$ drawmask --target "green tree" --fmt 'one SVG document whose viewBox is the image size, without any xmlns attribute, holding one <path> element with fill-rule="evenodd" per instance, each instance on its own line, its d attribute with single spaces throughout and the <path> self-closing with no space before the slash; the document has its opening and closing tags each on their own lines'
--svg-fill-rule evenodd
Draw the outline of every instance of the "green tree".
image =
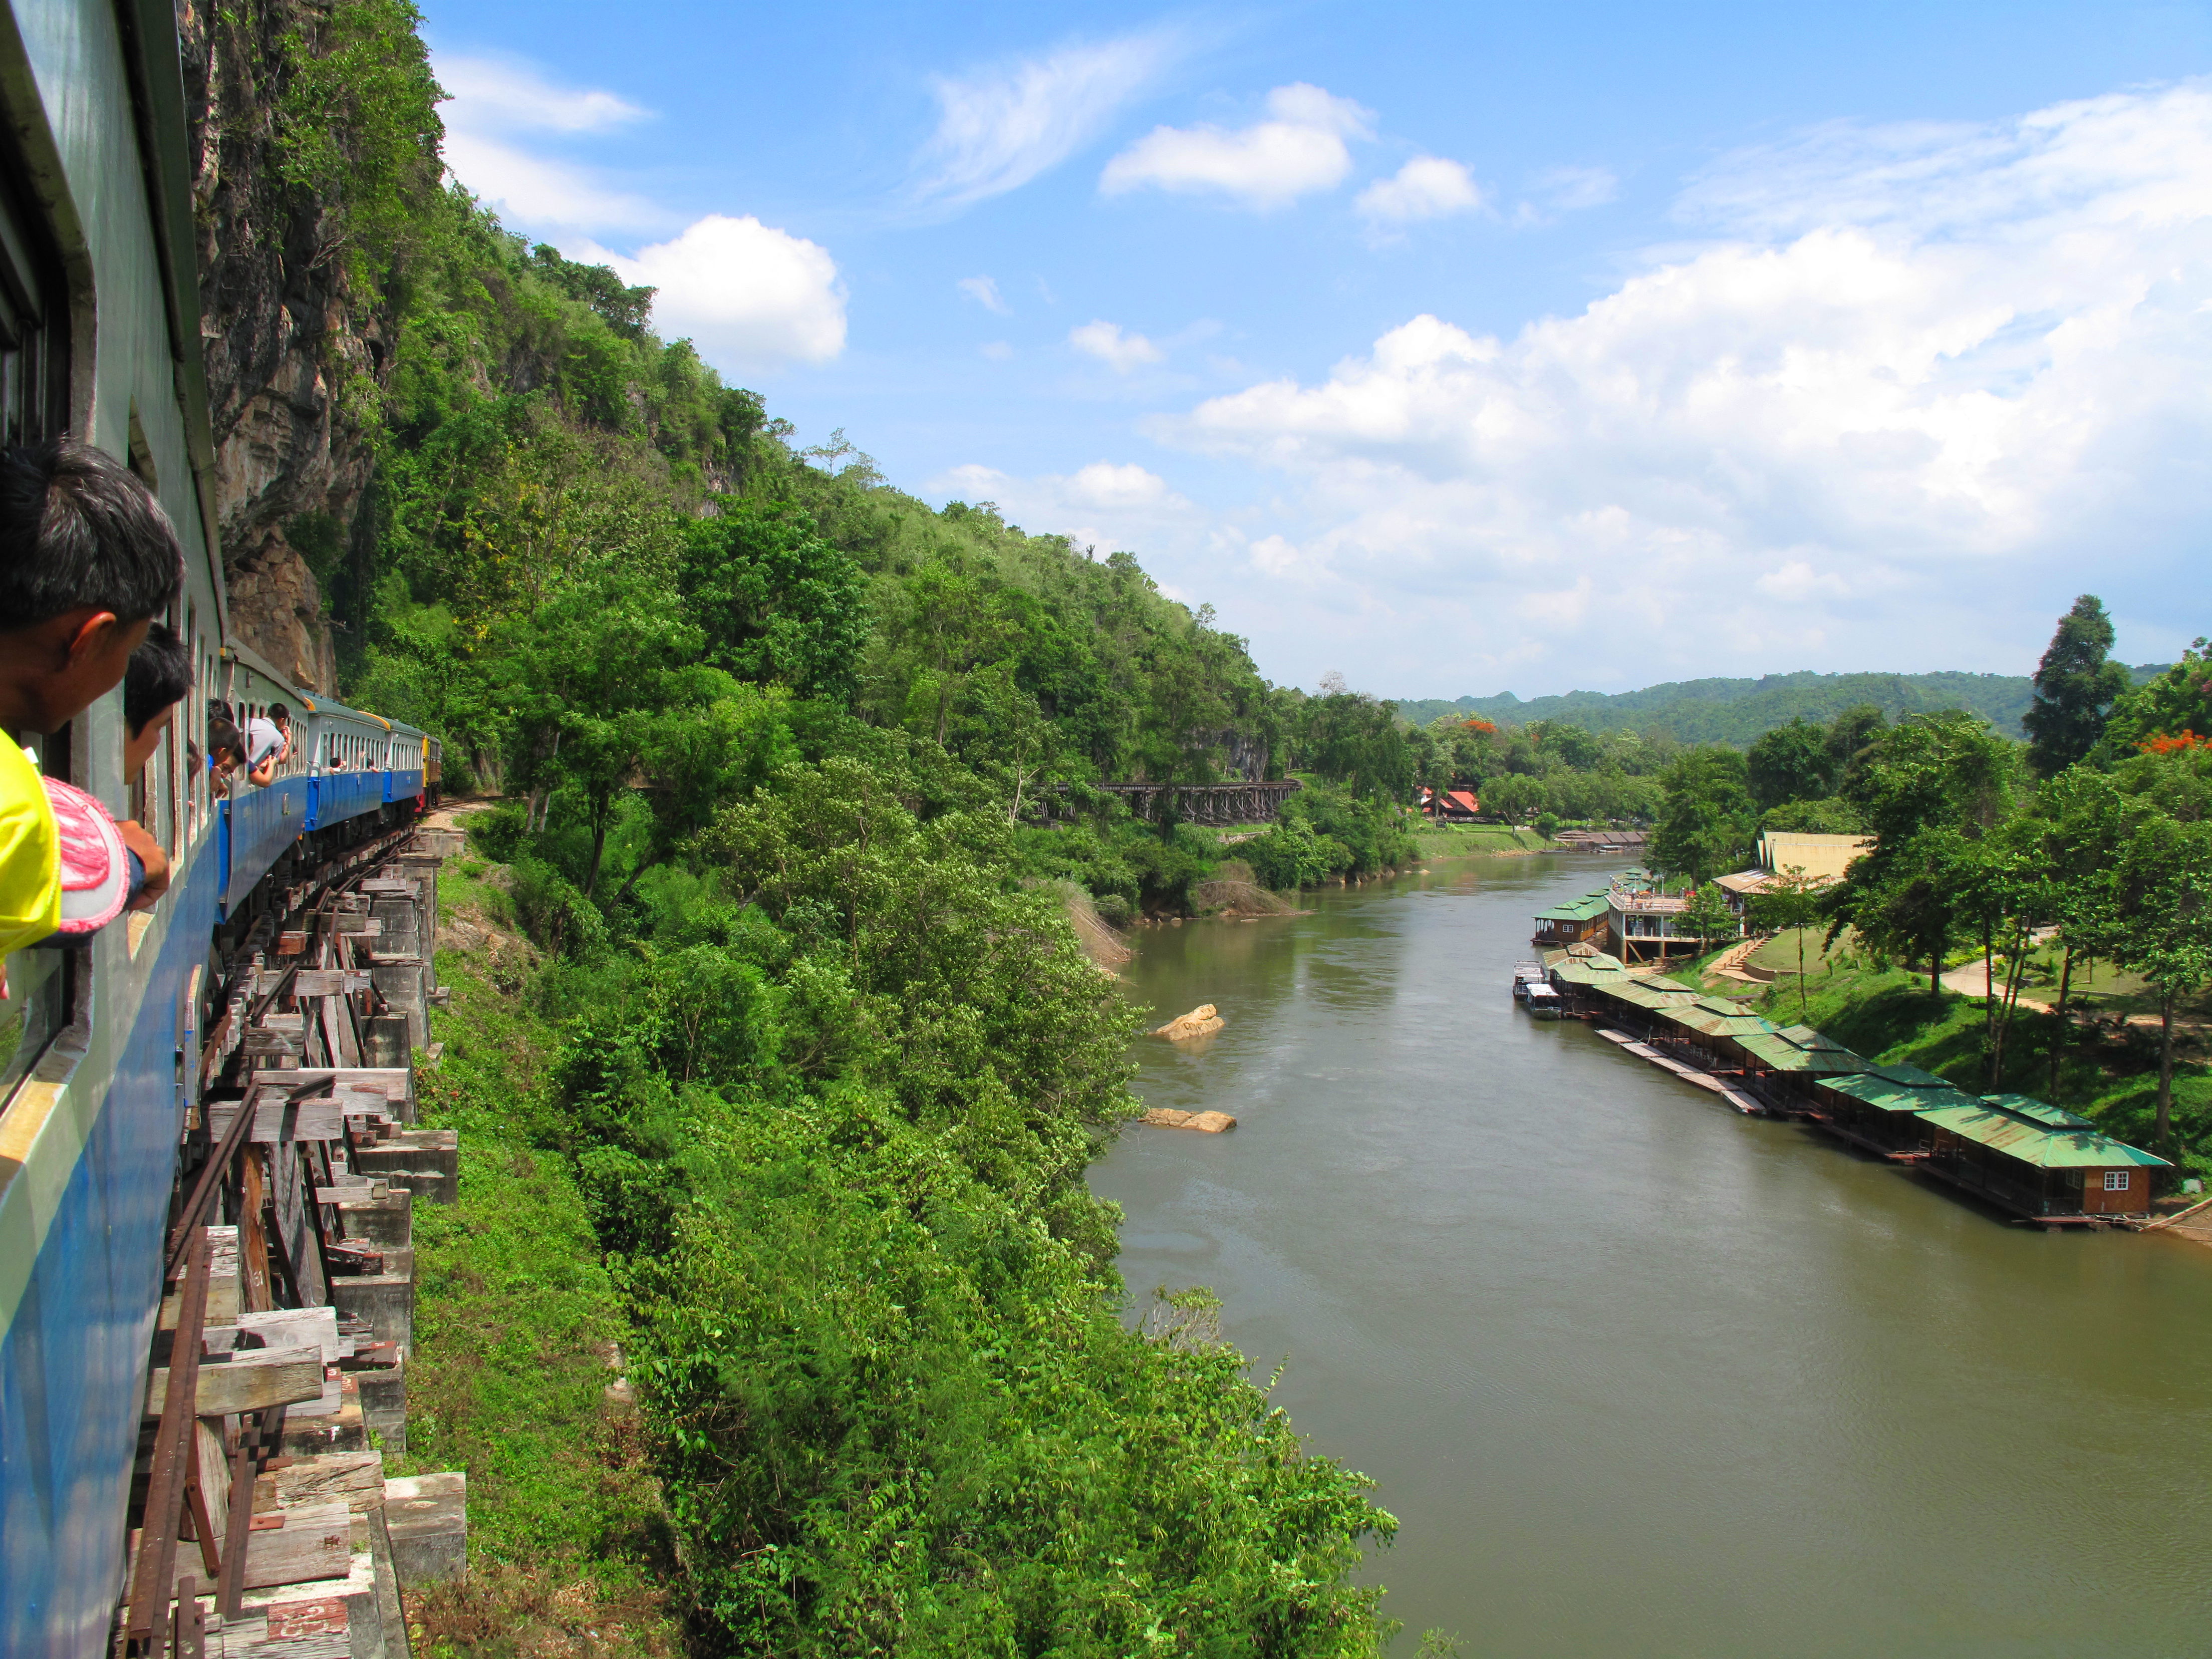
<svg viewBox="0 0 2212 1659">
<path fill-rule="evenodd" d="M 1753 924 L 1762 930 L 1778 933 L 1796 931 L 1802 1020 L 1809 1017 L 1805 966 L 1805 933 L 1820 919 L 1821 883 L 1808 876 L 1802 866 L 1789 866 L 1772 873 L 1748 901 L 1747 909 Z"/>
<path fill-rule="evenodd" d="M 1686 751 L 1666 775 L 1659 816 L 1652 842 L 1652 854 L 1661 869 L 1701 883 L 1719 873 L 1742 867 L 1750 857 L 1756 818 L 1748 789 L 1747 760 L 1740 751 L 1713 746 Z"/>
<path fill-rule="evenodd" d="M 1881 707 L 1863 701 L 1848 707 L 1835 715 L 1827 729 L 1829 772 L 1837 792 L 1849 797 L 1875 741 L 1887 727 L 1890 720 Z"/>
<path fill-rule="evenodd" d="M 1823 900 L 1835 929 L 1854 925 L 1875 950 L 1899 959 L 1928 961 L 1931 995 L 1940 994 L 1942 957 L 1971 911 L 1967 900 L 1976 864 L 1973 846 L 2005 818 L 2014 805 L 2019 765 L 2017 746 L 1996 735 L 1982 720 L 1961 711 L 1915 715 L 1879 733 L 1863 752 L 1848 797 L 1864 816 L 1876 844 Z"/>
<path fill-rule="evenodd" d="M 1698 939 L 1700 950 L 1710 950 L 1717 941 L 1737 939 L 1742 931 L 1742 919 L 1729 902 L 1725 891 L 1711 880 L 1700 881 L 1686 896 L 1686 908 L 1674 919 L 1681 935 Z"/>
<path fill-rule="evenodd" d="M 1569 722 L 1534 722 L 1527 730 L 1543 751 L 1572 770 L 1592 770 L 1604 759 L 1604 749 L 1599 739 L 1583 727 Z"/>
<path fill-rule="evenodd" d="M 705 659 L 745 679 L 787 684 L 797 696 L 821 697 L 842 705 L 850 701 L 868 633 L 863 574 L 854 561 L 817 534 L 811 523 L 790 503 L 725 499 L 713 515 L 696 521 L 685 539 L 679 579 L 690 616 L 706 634 Z"/>
<path fill-rule="evenodd" d="M 626 286 L 610 267 L 569 261 L 551 246 L 540 243 L 531 247 L 530 255 L 533 269 L 569 297 L 583 303 L 617 332 L 632 340 L 642 340 L 649 319 L 652 301 L 658 290 L 651 286 Z"/>
<path fill-rule="evenodd" d="M 1863 816 L 1853 804 L 1840 797 L 1831 797 L 1822 799 L 1790 801 L 1767 810 L 1760 817 L 1760 830 L 1785 833 L 1832 835 L 1860 835 L 1867 830 Z"/>
<path fill-rule="evenodd" d="M 2112 865 L 2116 957 L 2146 980 L 2160 995 L 2161 1022 L 2156 1124 L 2160 1147 L 2170 1146 L 2173 1068 L 2173 1016 L 2178 1002 L 2212 982 L 2212 820 L 2205 812 L 2212 796 L 2212 754 L 2194 750 L 2140 758 L 2118 781 L 2130 823 Z"/>
<path fill-rule="evenodd" d="M 2200 636 L 2185 653 L 2180 661 L 2117 699 L 2095 754 L 2103 763 L 2112 764 L 2150 745 L 2176 749 L 2212 744 L 2212 641 Z"/>
<path fill-rule="evenodd" d="M 2115 637 L 2113 626 L 2096 595 L 2081 595 L 2060 622 L 2034 675 L 2034 698 L 2022 721 L 2028 736 L 2027 761 L 2038 776 L 2051 777 L 2085 757 L 2100 738 L 2114 701 L 2130 688 L 2127 669 L 2107 658 Z"/>
<path fill-rule="evenodd" d="M 1343 692 L 1309 699 L 1300 712 L 1299 753 L 1308 767 L 1326 781 L 1344 784 L 1357 798 L 1404 801 L 1411 796 L 1415 779 L 1416 752 L 1397 725 L 1395 705 L 1354 693 Z"/>
<path fill-rule="evenodd" d="M 2048 891 L 2045 907 L 2060 950 L 2059 974 L 2049 1060 L 2048 1093 L 2057 1098 L 2068 1034 L 2072 977 L 2078 963 L 2112 957 L 2117 922 L 2111 873 L 2122 832 L 2122 802 L 2111 775 L 2079 764 L 2039 784 L 2033 798 L 2029 830 L 2036 838 L 2035 861 Z"/>
<path fill-rule="evenodd" d="M 1765 733 L 1753 744 L 1747 756 L 1748 784 L 1754 802 L 1763 814 L 1786 803 L 1820 799 L 1832 794 L 1836 766 L 1830 749 L 1828 731 L 1800 716 Z"/>
</svg>

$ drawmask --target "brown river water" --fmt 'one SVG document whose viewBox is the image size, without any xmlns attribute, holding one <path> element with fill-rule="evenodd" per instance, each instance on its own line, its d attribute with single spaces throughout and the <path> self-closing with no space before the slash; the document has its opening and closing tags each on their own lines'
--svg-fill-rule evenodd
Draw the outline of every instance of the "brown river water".
<svg viewBox="0 0 2212 1659">
<path fill-rule="evenodd" d="M 1748 1119 L 1572 1023 L 1536 1024 L 1512 1009 L 1507 984 L 1538 908 L 1593 888 L 1620 860 L 1549 857 L 1436 862 L 1428 873 L 1316 897 L 1309 917 L 1142 930 L 1128 988 L 1164 1018 L 1213 1001 L 1227 1028 L 1185 1048 L 1141 1041 L 1139 1090 L 1148 1104 L 1232 1112 L 1241 1127 L 1221 1136 L 1133 1127 L 1091 1173 L 1094 1189 L 1126 1206 L 1122 1268 L 1133 1291 L 1205 1283 L 1225 1297 L 1224 1331 L 1266 1374 L 1287 1361 L 1276 1395 L 1314 1448 L 1371 1474 L 1403 1531 L 1371 1560 L 1408 1656 L 1425 1627 L 1457 1632 L 1469 1656 L 2165 1656 L 2212 1651 L 2212 1249 L 2126 1232 L 2059 1237 L 2008 1224 L 1942 1189 L 1790 1125 Z"/>
</svg>

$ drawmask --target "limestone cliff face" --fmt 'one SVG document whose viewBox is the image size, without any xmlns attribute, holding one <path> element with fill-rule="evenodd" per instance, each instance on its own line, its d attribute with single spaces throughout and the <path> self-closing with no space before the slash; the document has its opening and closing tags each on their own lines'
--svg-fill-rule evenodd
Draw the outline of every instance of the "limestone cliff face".
<svg viewBox="0 0 2212 1659">
<path fill-rule="evenodd" d="M 365 433 L 341 404 L 338 388 L 350 378 L 380 382 L 389 355 L 385 320 L 374 302 L 353 292 L 329 207 L 283 184 L 271 112 L 288 72 L 284 36 L 313 25 L 316 9 L 301 0 L 242 0 L 234 7 L 179 0 L 178 13 L 192 141 L 202 323 L 220 490 L 220 522 L 233 631 L 311 690 L 334 690 L 337 663 L 323 594 L 297 540 L 305 524 L 326 544 L 349 536 L 368 486 L 372 457 Z"/>
</svg>

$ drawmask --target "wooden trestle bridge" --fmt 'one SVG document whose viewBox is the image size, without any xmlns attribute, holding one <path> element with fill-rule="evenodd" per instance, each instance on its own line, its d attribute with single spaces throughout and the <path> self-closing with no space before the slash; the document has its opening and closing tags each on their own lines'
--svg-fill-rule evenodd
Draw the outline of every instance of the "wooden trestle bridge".
<svg viewBox="0 0 2212 1659">
<path fill-rule="evenodd" d="M 1237 781 L 1202 785 L 1138 782 L 1093 785 L 1099 792 L 1118 795 L 1127 802 L 1133 816 L 1141 820 L 1158 821 L 1169 798 L 1175 799 L 1175 816 L 1181 821 L 1205 826 L 1275 822 L 1287 797 L 1304 787 L 1298 780 L 1271 781 Z"/>
</svg>

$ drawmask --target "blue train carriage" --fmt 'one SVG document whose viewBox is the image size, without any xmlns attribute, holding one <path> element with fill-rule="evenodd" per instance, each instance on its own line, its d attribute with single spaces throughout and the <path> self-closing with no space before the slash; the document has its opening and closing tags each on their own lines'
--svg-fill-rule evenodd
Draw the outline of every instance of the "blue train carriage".
<svg viewBox="0 0 2212 1659">
<path fill-rule="evenodd" d="M 123 1581 L 125 1520 L 149 1346 L 162 1286 L 162 1241 L 193 1055 L 219 892 L 216 802 L 189 740 L 204 732 L 224 625 L 212 446 L 202 366 L 182 76 L 169 0 L 9 0 L 0 14 L 0 442 L 14 445 L 71 432 L 128 461 L 158 494 L 187 551 L 187 580 L 169 619 L 190 643 L 199 683 L 141 778 L 124 778 L 120 689 L 59 731 L 30 741 L 41 765 L 147 824 L 171 854 L 173 884 L 153 911 L 119 921 L 79 950 L 28 949 L 9 957 L 0 1018 L 0 1650 L 12 1655 L 87 1656 L 104 1650 Z"/>
<path fill-rule="evenodd" d="M 304 860 L 319 860 L 417 815 L 426 804 L 424 732 L 301 690 L 248 647 L 228 640 L 222 649 L 222 694 L 241 727 L 281 704 L 290 714 L 291 745 L 267 786 L 255 787 L 240 772 L 233 775 L 222 808 L 222 915 L 227 923 L 252 919 L 256 903 L 277 901 L 293 884 Z"/>
</svg>

